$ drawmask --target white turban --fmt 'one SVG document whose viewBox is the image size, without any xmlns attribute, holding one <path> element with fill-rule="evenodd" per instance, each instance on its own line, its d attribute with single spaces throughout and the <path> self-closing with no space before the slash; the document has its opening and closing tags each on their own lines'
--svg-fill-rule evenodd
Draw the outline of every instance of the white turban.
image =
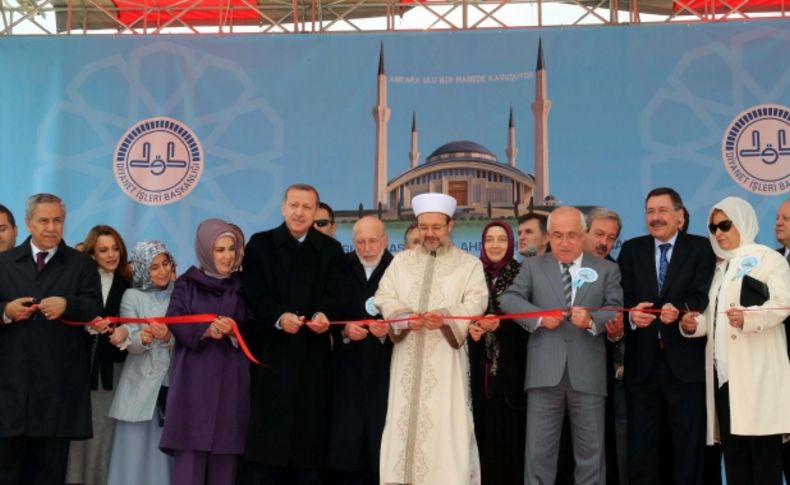
<svg viewBox="0 0 790 485">
<path fill-rule="evenodd" d="M 416 217 L 424 213 L 428 213 L 432 212 L 444 214 L 452 218 L 456 208 L 456 199 L 448 195 L 440 193 L 426 193 L 415 196 L 412 200 L 412 208 Z"/>
</svg>

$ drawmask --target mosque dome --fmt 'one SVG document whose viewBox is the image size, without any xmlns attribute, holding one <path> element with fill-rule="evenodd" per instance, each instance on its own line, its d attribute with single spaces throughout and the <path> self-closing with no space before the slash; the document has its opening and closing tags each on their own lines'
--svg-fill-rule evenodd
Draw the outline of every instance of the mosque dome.
<svg viewBox="0 0 790 485">
<path fill-rule="evenodd" d="M 450 142 L 443 145 L 438 148 L 426 158 L 426 163 L 453 161 L 480 161 L 497 162 L 497 158 L 493 153 L 483 146 L 477 143 L 470 141 L 463 140 Z"/>
</svg>

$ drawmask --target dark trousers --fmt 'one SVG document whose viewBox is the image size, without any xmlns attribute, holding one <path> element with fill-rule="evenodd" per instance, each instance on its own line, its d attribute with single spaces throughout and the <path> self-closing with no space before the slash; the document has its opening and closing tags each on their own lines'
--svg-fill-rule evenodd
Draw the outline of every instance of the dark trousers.
<svg viewBox="0 0 790 485">
<path fill-rule="evenodd" d="M 53 438 L 17 436 L 0 438 L 0 485 L 64 485 L 70 439 L 64 438 Z"/>
<path fill-rule="evenodd" d="M 715 402 L 721 437 L 725 468 L 728 485 L 782 485 L 782 446 L 781 435 L 755 436 L 741 436 L 731 434 L 731 426 L 728 383 L 719 388 L 716 382 Z"/>
<path fill-rule="evenodd" d="M 222 454 L 216 454 L 194 451 L 176 451 L 174 455 L 172 485 L 226 485 L 234 483 L 236 479 L 236 474 L 238 455 Z"/>
<path fill-rule="evenodd" d="M 326 470 L 325 483 L 328 485 L 379 485 L 378 474 L 371 471 L 358 471 L 354 472 L 350 471 L 332 470 Z"/>
<path fill-rule="evenodd" d="M 704 383 L 691 383 L 683 382 L 674 377 L 668 368 L 663 350 L 658 350 L 651 372 L 646 381 L 637 383 L 629 382 L 626 387 L 629 485 L 661 484 L 660 470 L 668 466 L 672 466 L 675 483 L 686 485 L 701 485 L 703 481 L 705 446 L 705 392 Z M 672 464 L 659 462 L 662 413 L 669 426 L 673 451 Z"/>
<path fill-rule="evenodd" d="M 783 444 L 783 461 L 784 477 L 787 484 L 790 485 L 790 442 Z"/>
<path fill-rule="evenodd" d="M 239 466 L 239 471 L 235 485 L 323 485 L 323 469 L 304 469 L 289 467 L 273 466 L 242 460 Z"/>
</svg>

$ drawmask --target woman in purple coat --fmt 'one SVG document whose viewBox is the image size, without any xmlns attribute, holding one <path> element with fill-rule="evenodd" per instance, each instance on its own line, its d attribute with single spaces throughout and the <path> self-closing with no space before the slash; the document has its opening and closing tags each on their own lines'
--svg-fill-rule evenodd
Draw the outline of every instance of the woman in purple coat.
<svg viewBox="0 0 790 485">
<path fill-rule="evenodd" d="M 249 414 L 249 364 L 232 333 L 233 321 L 242 324 L 251 316 L 242 297 L 237 270 L 241 262 L 244 243 L 243 235 L 237 227 L 218 219 L 207 219 L 198 226 L 196 238 L 196 251 L 200 269 L 193 266 L 177 279 L 167 312 L 168 316 L 210 313 L 219 315 L 213 322 L 204 324 L 168 325 L 176 340 L 171 360 L 170 385 L 160 449 L 174 455 L 173 485 L 218 484 L 234 484 L 238 456 L 243 453 Z"/>
</svg>

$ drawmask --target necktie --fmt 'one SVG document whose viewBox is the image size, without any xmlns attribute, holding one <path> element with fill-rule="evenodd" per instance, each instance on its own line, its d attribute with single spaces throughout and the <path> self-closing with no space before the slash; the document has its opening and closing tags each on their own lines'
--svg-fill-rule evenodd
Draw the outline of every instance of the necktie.
<svg viewBox="0 0 790 485">
<path fill-rule="evenodd" d="M 48 254 L 48 253 L 44 251 L 41 251 L 36 254 L 36 266 L 37 272 L 41 272 L 44 268 L 46 264 L 46 258 Z"/>
<path fill-rule="evenodd" d="M 664 243 L 659 245 L 660 253 L 659 262 L 658 283 L 658 287 L 659 293 L 661 293 L 668 269 L 668 264 L 667 253 L 672 245 L 668 243 Z"/>
<path fill-rule="evenodd" d="M 563 268 L 562 275 L 563 290 L 565 295 L 566 303 L 569 307 L 572 305 L 572 281 L 571 276 L 569 270 L 572 264 L 565 263 L 561 263 Z"/>
<path fill-rule="evenodd" d="M 790 252 L 789 250 L 785 256 L 788 263 L 789 265 L 790 263 Z"/>
</svg>

